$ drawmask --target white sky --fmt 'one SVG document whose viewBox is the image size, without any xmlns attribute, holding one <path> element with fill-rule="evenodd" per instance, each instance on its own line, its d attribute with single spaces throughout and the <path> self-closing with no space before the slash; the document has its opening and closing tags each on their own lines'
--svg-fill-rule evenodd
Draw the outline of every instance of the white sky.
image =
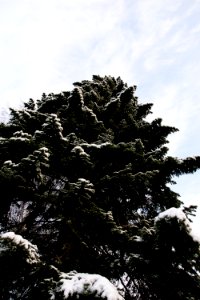
<svg viewBox="0 0 200 300">
<path fill-rule="evenodd" d="M 71 90 L 73 82 L 92 78 L 92 74 L 119 76 L 130 85 L 135 83 L 138 87 L 137 93 L 141 102 L 154 102 L 153 117 L 162 117 L 165 124 L 177 127 L 180 131 L 170 138 L 170 155 L 181 157 L 200 155 L 200 142 L 198 137 L 200 126 L 200 87 L 199 83 L 200 73 L 200 0 L 167 0 L 163 1 L 155 0 L 35 0 L 0 0 L 0 113 L 2 120 L 7 107 L 16 107 L 30 98 L 39 99 L 42 93 L 58 92 Z M 200 203 L 200 171 L 193 175 L 182 176 L 177 180 L 178 184 L 172 188 L 181 194 L 182 200 L 188 203 Z M 194 226 L 197 230 L 200 223 L 200 213 Z"/>
</svg>

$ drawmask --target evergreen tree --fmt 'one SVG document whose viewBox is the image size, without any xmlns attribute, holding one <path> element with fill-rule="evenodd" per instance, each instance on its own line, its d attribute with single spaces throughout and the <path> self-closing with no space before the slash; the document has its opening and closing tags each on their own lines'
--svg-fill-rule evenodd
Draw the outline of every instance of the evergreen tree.
<svg viewBox="0 0 200 300">
<path fill-rule="evenodd" d="M 1 232 L 12 231 L 23 236 L 38 246 L 46 263 L 68 272 L 75 269 L 79 272 L 96 273 L 103 275 L 121 287 L 125 299 L 199 299 L 200 289 L 199 241 L 193 237 L 190 225 L 190 216 L 196 207 L 185 208 L 178 195 L 169 188 L 176 176 L 196 172 L 200 167 L 200 157 L 189 157 L 184 159 L 168 156 L 167 139 L 168 135 L 177 131 L 176 127 L 164 126 L 160 118 L 149 122 L 146 117 L 151 113 L 152 104 L 140 104 L 135 94 L 136 86 L 129 87 L 119 78 L 94 76 L 92 81 L 75 82 L 73 91 L 46 95 L 34 102 L 31 98 L 20 111 L 12 109 L 9 123 L 0 125 L 0 184 L 2 195 L 0 211 L 1 217 Z"/>
</svg>

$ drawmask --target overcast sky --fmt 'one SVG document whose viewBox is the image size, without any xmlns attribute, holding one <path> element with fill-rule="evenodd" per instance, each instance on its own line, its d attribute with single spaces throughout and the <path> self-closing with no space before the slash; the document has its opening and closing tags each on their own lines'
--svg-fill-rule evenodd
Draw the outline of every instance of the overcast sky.
<svg viewBox="0 0 200 300">
<path fill-rule="evenodd" d="M 88 0 L 0 0 L 0 113 L 2 121 L 7 107 L 16 107 L 30 98 L 39 99 L 43 92 L 47 93 L 71 90 L 73 82 L 92 78 L 92 74 L 118 76 L 130 85 L 137 85 L 137 95 L 142 103 L 153 102 L 153 117 L 161 117 L 164 124 L 177 127 L 180 131 L 170 137 L 169 154 L 180 157 L 200 155 L 200 143 L 199 139 L 200 121 L 200 5 L 199 0 Z M 185 203 L 200 203 L 200 171 L 192 175 L 183 176 L 177 179 L 177 185 L 172 188 L 178 192 Z M 200 212 L 195 225 L 196 230 L 200 225 Z"/>
</svg>

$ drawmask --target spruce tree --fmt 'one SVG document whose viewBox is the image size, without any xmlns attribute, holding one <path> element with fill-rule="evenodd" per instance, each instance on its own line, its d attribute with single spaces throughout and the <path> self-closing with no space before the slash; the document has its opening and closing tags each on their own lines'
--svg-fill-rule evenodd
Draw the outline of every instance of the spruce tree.
<svg viewBox="0 0 200 300">
<path fill-rule="evenodd" d="M 190 217 L 196 207 L 184 207 L 179 195 L 170 188 L 177 176 L 194 172 L 200 168 L 200 157 L 188 157 L 182 160 L 168 155 L 167 137 L 178 130 L 174 127 L 163 125 L 161 118 L 149 122 L 147 116 L 151 113 L 152 103 L 140 104 L 135 94 L 136 86 L 129 86 L 120 78 L 93 76 L 92 81 L 75 82 L 73 91 L 56 94 L 42 95 L 41 101 L 31 99 L 19 110 L 11 109 L 9 122 L 0 126 L 0 185 L 3 196 L 1 200 L 1 232 L 12 231 L 23 236 L 38 246 L 46 264 L 51 264 L 63 271 L 68 272 L 74 269 L 79 272 L 95 273 L 105 276 L 121 288 L 124 299 L 199 299 L 200 291 L 199 241 L 192 235 Z"/>
</svg>

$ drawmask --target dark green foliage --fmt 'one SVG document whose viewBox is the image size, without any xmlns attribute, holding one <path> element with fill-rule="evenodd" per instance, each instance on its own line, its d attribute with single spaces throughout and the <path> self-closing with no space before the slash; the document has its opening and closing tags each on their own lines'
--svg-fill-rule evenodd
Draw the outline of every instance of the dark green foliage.
<svg viewBox="0 0 200 300">
<path fill-rule="evenodd" d="M 161 118 L 150 122 L 145 119 L 151 112 L 152 104 L 139 104 L 135 94 L 136 86 L 129 87 L 119 78 L 94 76 L 92 81 L 75 82 L 73 91 L 59 94 L 44 95 L 35 103 L 31 98 L 22 110 L 11 110 L 11 117 L 8 124 L 1 124 L 0 153 L 0 186 L 5 195 L 1 200 L 0 209 L 2 221 L 2 231 L 13 229 L 37 244 L 46 261 L 53 264 L 66 271 L 74 269 L 81 272 L 99 273 L 114 281 L 120 281 L 124 286 L 125 299 L 199 299 L 200 290 L 199 281 L 199 244 L 193 240 L 189 231 L 176 218 L 167 222 L 163 220 L 155 225 L 154 218 L 161 212 L 171 207 L 178 208 L 182 204 L 178 195 L 170 189 L 169 184 L 174 183 L 175 176 L 194 172 L 200 168 L 200 157 L 181 159 L 167 156 L 168 135 L 177 131 L 176 128 L 163 125 Z M 185 208 L 186 215 L 190 216 L 191 210 Z M 22 215 L 14 220 L 13 213 Z M 180 285 L 184 281 L 184 287 Z"/>
</svg>

